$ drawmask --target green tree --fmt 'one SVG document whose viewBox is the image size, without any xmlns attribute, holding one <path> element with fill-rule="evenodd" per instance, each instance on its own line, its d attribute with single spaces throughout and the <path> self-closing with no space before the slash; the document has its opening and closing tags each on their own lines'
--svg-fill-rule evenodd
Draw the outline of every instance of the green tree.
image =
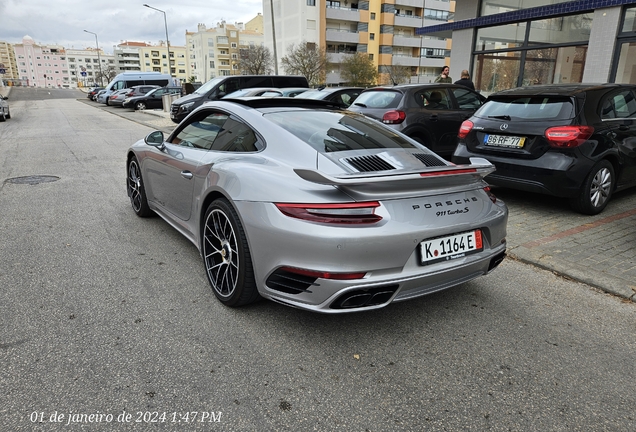
<svg viewBox="0 0 636 432">
<path fill-rule="evenodd" d="M 297 44 L 293 44 L 289 46 L 285 57 L 281 58 L 281 62 L 287 74 L 305 76 L 310 85 L 318 85 L 325 82 L 326 78 L 327 55 L 325 51 L 318 48 L 316 44 L 303 41 Z"/>
<path fill-rule="evenodd" d="M 378 77 L 378 73 L 376 67 L 370 57 L 365 53 L 358 53 L 355 55 L 349 56 L 341 63 L 340 74 L 341 78 L 351 86 L 356 86 L 369 87 L 375 85 Z"/>
<path fill-rule="evenodd" d="M 269 49 L 263 46 L 255 45 L 248 48 L 242 48 L 240 51 L 240 59 L 239 68 L 242 74 L 247 75 L 266 75 L 271 73 L 273 68 L 273 58 Z"/>
</svg>

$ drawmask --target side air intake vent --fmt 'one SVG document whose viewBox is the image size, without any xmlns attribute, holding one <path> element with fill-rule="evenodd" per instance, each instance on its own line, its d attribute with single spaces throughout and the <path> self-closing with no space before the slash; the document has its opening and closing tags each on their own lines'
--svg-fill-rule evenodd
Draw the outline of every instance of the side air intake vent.
<svg viewBox="0 0 636 432">
<path fill-rule="evenodd" d="M 287 271 L 283 268 L 280 268 L 270 275 L 266 282 L 266 285 L 273 290 L 279 291 L 290 294 L 299 294 L 302 292 L 312 292 L 308 289 L 312 286 L 316 286 L 316 278 L 308 276 L 301 275 Z"/>
<path fill-rule="evenodd" d="M 392 170 L 396 168 L 390 164 L 380 157 L 376 155 L 369 156 L 363 156 L 348 158 L 344 160 L 357 170 L 361 172 L 383 171 Z"/>
<path fill-rule="evenodd" d="M 446 164 L 438 158 L 433 155 L 425 154 L 413 154 L 414 158 L 415 157 L 428 167 L 441 166 L 445 166 Z"/>
</svg>

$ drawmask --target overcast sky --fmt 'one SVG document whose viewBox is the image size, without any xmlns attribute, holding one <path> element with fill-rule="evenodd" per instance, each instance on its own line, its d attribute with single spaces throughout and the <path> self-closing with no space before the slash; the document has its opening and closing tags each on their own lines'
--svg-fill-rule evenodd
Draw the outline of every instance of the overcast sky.
<svg viewBox="0 0 636 432">
<path fill-rule="evenodd" d="M 219 21 L 225 20 L 229 25 L 238 22 L 246 23 L 262 11 L 262 0 L 177 0 L 173 1 L 151 0 L 0 0 L 0 40 L 12 43 L 21 43 L 24 36 L 29 35 L 39 44 L 56 44 L 69 48 L 82 49 L 88 47 L 95 47 L 95 36 L 82 30 L 87 30 L 98 34 L 99 47 L 107 53 L 112 54 L 113 46 L 125 41 L 147 42 L 155 44 L 165 39 L 164 15 L 160 12 L 144 7 L 144 3 L 166 12 L 168 30 L 171 45 L 185 46 L 185 31 L 196 31 L 198 23 L 203 23 L 209 28 L 215 27 Z"/>
</svg>

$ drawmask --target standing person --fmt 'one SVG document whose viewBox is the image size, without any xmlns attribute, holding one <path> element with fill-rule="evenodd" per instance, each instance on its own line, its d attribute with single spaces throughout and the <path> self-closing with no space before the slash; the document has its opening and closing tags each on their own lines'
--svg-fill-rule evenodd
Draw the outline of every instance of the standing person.
<svg viewBox="0 0 636 432">
<path fill-rule="evenodd" d="M 455 82 L 454 84 L 461 85 L 466 87 L 474 91 L 475 89 L 474 85 L 470 78 L 469 72 L 467 70 L 463 70 L 461 73 L 461 79 Z"/>
<path fill-rule="evenodd" d="M 441 74 L 435 79 L 435 83 L 453 83 L 452 79 L 449 75 L 449 66 L 444 66 L 442 69 Z"/>
</svg>

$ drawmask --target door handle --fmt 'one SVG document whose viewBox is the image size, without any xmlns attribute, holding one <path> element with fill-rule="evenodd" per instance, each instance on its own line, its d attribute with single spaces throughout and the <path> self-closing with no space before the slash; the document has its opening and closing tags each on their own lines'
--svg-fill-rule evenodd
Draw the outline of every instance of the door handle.
<svg viewBox="0 0 636 432">
<path fill-rule="evenodd" d="M 435 121 L 439 118 L 438 117 L 436 114 L 434 114 L 430 116 L 430 120 Z"/>
<path fill-rule="evenodd" d="M 189 171 L 182 171 L 181 174 L 183 178 L 188 179 L 188 180 L 193 178 L 193 174 Z"/>
</svg>

